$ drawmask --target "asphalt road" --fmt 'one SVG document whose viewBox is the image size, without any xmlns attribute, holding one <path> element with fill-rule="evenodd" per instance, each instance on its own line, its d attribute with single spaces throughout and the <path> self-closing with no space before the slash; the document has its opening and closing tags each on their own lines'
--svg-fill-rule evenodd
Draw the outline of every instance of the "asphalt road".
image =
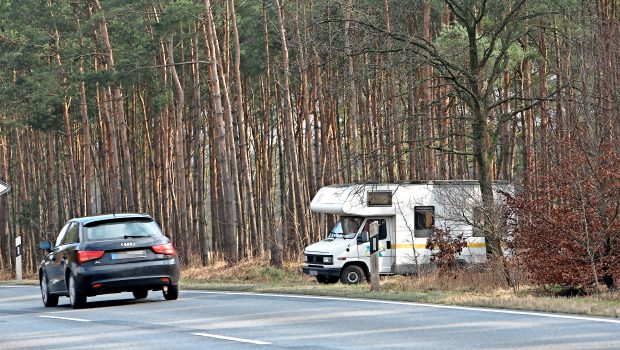
<svg viewBox="0 0 620 350">
<path fill-rule="evenodd" d="M 422 304 L 300 296 L 200 291 L 182 291 L 178 301 L 165 301 L 159 292 L 150 292 L 148 299 L 136 302 L 130 293 L 126 293 L 89 298 L 88 309 L 71 310 L 67 298 L 61 297 L 59 307 L 43 308 L 38 288 L 29 286 L 1 286 L 0 291 L 0 349 L 242 349 L 371 349 L 375 348 L 402 349 L 620 349 L 620 320 L 524 312 L 426 305 Z"/>
</svg>

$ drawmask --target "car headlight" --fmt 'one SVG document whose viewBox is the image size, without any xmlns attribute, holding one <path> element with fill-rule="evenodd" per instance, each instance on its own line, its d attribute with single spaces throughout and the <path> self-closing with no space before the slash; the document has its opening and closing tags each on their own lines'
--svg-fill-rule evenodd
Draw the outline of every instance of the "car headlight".
<svg viewBox="0 0 620 350">
<path fill-rule="evenodd" d="M 333 262 L 333 257 L 331 256 L 327 256 L 323 257 L 323 263 L 328 264 L 332 264 Z"/>
<path fill-rule="evenodd" d="M 304 256 L 304 262 L 308 262 L 308 257 L 305 253 Z"/>
</svg>

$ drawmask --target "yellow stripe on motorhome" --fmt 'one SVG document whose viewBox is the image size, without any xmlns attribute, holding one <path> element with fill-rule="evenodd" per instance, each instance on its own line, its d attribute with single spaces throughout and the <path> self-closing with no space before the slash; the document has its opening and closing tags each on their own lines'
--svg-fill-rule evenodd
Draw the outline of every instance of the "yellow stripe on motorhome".
<svg viewBox="0 0 620 350">
<path fill-rule="evenodd" d="M 421 243 L 417 244 L 396 244 L 395 248 L 398 249 L 426 249 L 426 243 Z M 484 248 L 486 247 L 486 243 L 470 243 L 466 246 L 469 248 Z"/>
<path fill-rule="evenodd" d="M 426 247 L 426 243 L 422 243 L 424 244 L 396 244 L 396 249 L 413 249 L 411 248 L 420 249 L 425 249 Z"/>
</svg>

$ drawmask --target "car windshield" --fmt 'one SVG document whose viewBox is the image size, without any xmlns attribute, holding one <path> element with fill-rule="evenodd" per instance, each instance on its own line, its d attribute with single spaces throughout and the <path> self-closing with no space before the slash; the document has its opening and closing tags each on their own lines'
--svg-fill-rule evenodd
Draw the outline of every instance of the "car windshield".
<svg viewBox="0 0 620 350">
<path fill-rule="evenodd" d="M 328 238 L 339 238 L 350 239 L 354 238 L 358 231 L 364 219 L 365 218 L 359 217 L 342 217 L 341 220 L 336 223 L 333 229 L 329 232 Z"/>
<path fill-rule="evenodd" d="M 95 223 L 85 227 L 86 240 L 91 241 L 107 240 L 127 238 L 134 238 L 160 236 L 163 235 L 155 222 L 151 220 L 147 221 L 141 220 L 129 220 L 127 221 L 111 221 L 103 222 L 99 224 Z"/>
</svg>

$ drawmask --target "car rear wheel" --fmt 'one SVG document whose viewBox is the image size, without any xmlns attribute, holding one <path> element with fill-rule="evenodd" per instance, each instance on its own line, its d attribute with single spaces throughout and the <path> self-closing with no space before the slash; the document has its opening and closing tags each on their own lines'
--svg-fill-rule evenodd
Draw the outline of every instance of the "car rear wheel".
<svg viewBox="0 0 620 350">
<path fill-rule="evenodd" d="M 41 295 L 42 293 L 42 300 L 45 307 L 53 307 L 58 305 L 59 296 L 55 295 L 51 295 L 48 288 L 48 280 L 46 274 L 43 274 L 43 275 L 40 281 Z"/>
<path fill-rule="evenodd" d="M 163 288 L 163 295 L 166 300 L 174 300 L 178 299 L 179 289 L 178 285 L 170 285 Z"/>
<path fill-rule="evenodd" d="M 140 290 L 137 290 L 133 291 L 133 295 L 135 299 L 143 299 L 147 297 L 148 295 L 148 290 L 144 289 Z"/>
<path fill-rule="evenodd" d="M 86 295 L 82 293 L 78 290 L 77 284 L 74 277 L 70 275 L 69 284 L 69 294 L 70 302 L 71 306 L 75 309 L 78 309 L 84 307 L 86 303 L 86 299 L 87 299 Z"/>
</svg>

